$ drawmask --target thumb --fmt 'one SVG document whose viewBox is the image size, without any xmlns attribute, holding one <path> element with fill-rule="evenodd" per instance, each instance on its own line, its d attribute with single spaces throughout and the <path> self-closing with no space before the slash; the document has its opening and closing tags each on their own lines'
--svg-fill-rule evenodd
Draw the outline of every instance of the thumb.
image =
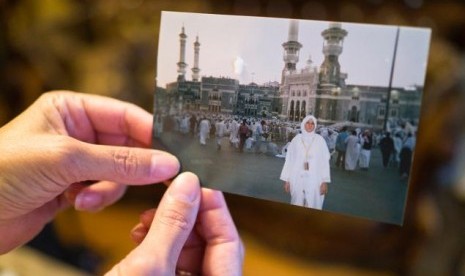
<svg viewBox="0 0 465 276">
<path fill-rule="evenodd" d="M 121 183 L 144 184 L 161 182 L 171 178 L 178 173 L 180 166 L 179 162 L 175 156 L 163 151 L 150 149 L 131 147 L 113 146 L 89 144 L 80 142 L 79 147 L 72 159 L 72 164 L 76 169 L 74 170 L 75 174 L 71 176 L 73 182 L 88 180 L 106 180 Z"/>
<path fill-rule="evenodd" d="M 200 187 L 198 177 L 191 173 L 183 173 L 176 178 L 168 188 L 159 205 L 150 229 L 142 243 L 128 255 L 125 259 L 112 269 L 110 274 L 117 273 L 124 275 L 174 275 L 179 255 L 191 232 L 195 223 L 200 203 Z"/>
</svg>

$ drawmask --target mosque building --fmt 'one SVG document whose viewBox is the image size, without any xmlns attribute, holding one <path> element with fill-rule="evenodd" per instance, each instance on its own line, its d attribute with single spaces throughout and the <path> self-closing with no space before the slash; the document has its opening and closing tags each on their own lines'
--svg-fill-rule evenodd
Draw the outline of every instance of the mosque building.
<svg viewBox="0 0 465 276">
<path fill-rule="evenodd" d="M 348 74 L 342 71 L 338 60 L 343 51 L 344 38 L 350 33 L 343 29 L 341 23 L 329 23 L 328 28 L 322 31 L 324 60 L 318 69 L 309 57 L 304 68 L 300 70 L 296 69 L 299 58 L 299 51 L 302 46 L 298 40 L 298 20 L 291 20 L 289 28 L 288 41 L 282 44 L 284 50 L 283 59 L 285 64 L 282 73 L 282 79 L 280 89 L 281 108 L 280 118 L 291 121 L 300 121 L 308 114 L 313 114 L 322 124 L 329 125 L 339 124 L 345 122 L 352 122 L 358 125 L 372 128 L 383 129 L 387 118 L 391 120 L 410 120 L 414 118 L 418 119 L 420 115 L 420 104 L 423 88 L 418 86 L 408 87 L 379 87 L 347 84 Z M 392 91 L 389 98 L 388 91 Z"/>
<path fill-rule="evenodd" d="M 200 44 L 198 35 L 194 43 L 194 63 L 191 80 L 187 80 L 186 75 L 188 65 L 185 58 L 187 36 L 183 25 L 180 35 L 180 50 L 178 66 L 178 76 L 176 81 L 168 84 L 166 88 L 166 103 L 159 105 L 173 111 L 189 112 L 194 111 L 260 117 L 278 117 L 284 120 L 299 122 L 308 114 L 316 116 L 321 124 L 332 125 L 344 122 L 352 122 L 362 126 L 380 129 L 384 128 L 388 119 L 393 120 L 410 120 L 414 118 L 418 119 L 420 114 L 420 104 L 423 87 L 416 86 L 410 87 L 379 87 L 347 84 L 350 79 L 349 75 L 344 72 L 339 63 L 339 57 L 343 54 L 344 46 L 344 38 L 350 34 L 343 27 L 341 23 L 329 23 L 328 28 L 322 31 L 323 44 L 322 51 L 325 58 L 319 67 L 313 64 L 311 56 L 306 60 L 305 65 L 302 69 L 297 69 L 302 45 L 299 41 L 299 20 L 291 20 L 289 25 L 288 40 L 282 44 L 284 67 L 281 73 L 281 83 L 273 82 L 261 85 L 255 83 L 245 84 L 240 84 L 238 80 L 226 77 L 208 76 L 200 76 L 199 60 L 200 56 Z"/>
<path fill-rule="evenodd" d="M 199 58 L 200 54 L 200 44 L 198 35 L 194 44 L 194 65 L 192 69 L 192 80 L 187 80 L 186 75 L 188 65 L 185 60 L 186 43 L 187 37 L 183 26 L 179 35 L 180 41 L 180 58 L 177 64 L 178 68 L 178 74 L 177 81 L 168 84 L 166 88 L 166 95 L 161 95 L 164 93 L 159 92 L 160 96 L 164 99 L 164 103 L 159 103 L 158 106 L 169 109 L 172 114 L 179 111 L 186 112 L 196 111 L 223 114 L 230 114 L 248 116 L 255 116 L 268 117 L 274 114 L 279 115 L 279 84 L 271 82 L 263 85 L 259 85 L 254 83 L 246 84 L 239 84 L 238 80 L 226 77 L 200 76 Z"/>
</svg>

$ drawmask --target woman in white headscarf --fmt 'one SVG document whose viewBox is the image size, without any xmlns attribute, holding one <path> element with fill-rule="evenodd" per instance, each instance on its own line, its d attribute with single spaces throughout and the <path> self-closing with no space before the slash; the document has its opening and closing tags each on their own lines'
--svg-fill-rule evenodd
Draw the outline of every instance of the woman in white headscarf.
<svg viewBox="0 0 465 276">
<path fill-rule="evenodd" d="M 301 124 L 301 133 L 296 135 L 292 140 L 288 148 L 284 165 L 281 174 L 280 179 L 285 182 L 284 186 L 285 190 L 291 194 L 291 204 L 313 208 L 322 210 L 324 198 L 328 190 L 328 184 L 330 181 L 330 155 L 325 140 L 319 135 L 315 133 L 317 122 L 315 116 L 310 116 L 305 117 Z"/>
</svg>

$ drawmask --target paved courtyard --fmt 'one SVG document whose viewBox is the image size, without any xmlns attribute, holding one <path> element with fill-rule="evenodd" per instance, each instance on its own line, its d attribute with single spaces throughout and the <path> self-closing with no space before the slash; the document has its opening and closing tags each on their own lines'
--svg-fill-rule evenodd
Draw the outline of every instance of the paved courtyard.
<svg viewBox="0 0 465 276">
<path fill-rule="evenodd" d="M 261 153 L 245 152 L 241 153 L 231 146 L 227 138 L 223 139 L 221 150 L 217 150 L 215 138 L 208 139 L 206 147 L 199 144 L 199 138 L 186 134 L 164 132 L 159 140 L 174 154 L 180 159 L 184 171 L 193 171 L 199 176 L 203 186 L 221 190 L 225 192 L 249 196 L 262 199 L 286 203 L 290 203 L 290 196 L 283 190 L 283 183 L 279 178 L 284 163 L 284 159 Z M 357 170 L 350 173 L 334 166 L 334 160 L 331 160 L 331 181 L 324 205 L 322 210 L 366 218 L 389 223 L 402 224 L 408 182 L 400 179 L 397 168 L 383 168 L 381 160 L 381 153 L 377 147 L 372 152 L 369 171 Z"/>
</svg>

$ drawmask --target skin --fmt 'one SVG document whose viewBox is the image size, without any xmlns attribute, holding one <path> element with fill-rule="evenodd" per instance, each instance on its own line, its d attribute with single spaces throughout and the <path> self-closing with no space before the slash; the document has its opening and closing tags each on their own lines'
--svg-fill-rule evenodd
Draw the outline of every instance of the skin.
<svg viewBox="0 0 465 276">
<path fill-rule="evenodd" d="M 150 149 L 152 133 L 153 115 L 134 105 L 105 97 L 62 91 L 44 94 L 24 112 L 0 129 L 0 199 L 0 254 L 5 253 L 29 241 L 61 210 L 71 205 L 78 210 L 97 211 L 115 202 L 124 194 L 126 187 L 123 183 L 134 185 L 143 185 L 162 182 L 175 176 L 179 170 L 179 162 L 174 156 L 166 152 Z M 159 210 L 143 243 L 132 252 L 110 272 L 122 275 L 172 275 L 176 268 L 178 258 L 200 214 L 213 210 L 225 217 L 224 228 L 216 227 L 212 237 L 206 234 L 202 237 L 204 245 L 216 244 L 213 256 L 199 255 L 198 260 L 213 272 L 218 264 L 227 269 L 225 275 L 236 275 L 240 273 L 243 258 L 242 245 L 221 194 L 203 197 L 197 177 L 187 172 L 175 178 L 159 206 Z M 218 260 L 215 254 L 222 254 L 231 259 Z M 204 220 L 205 227 L 211 227 L 212 220 Z M 205 209 L 200 206 L 214 206 Z"/>
<path fill-rule="evenodd" d="M 138 275 L 139 269 L 153 271 L 144 267 L 154 265 L 138 260 L 144 260 L 147 253 L 145 247 L 154 252 L 149 254 L 161 256 L 169 263 L 177 262 L 177 268 L 183 271 L 188 271 L 196 275 L 241 275 L 240 267 L 242 267 L 244 249 L 227 208 L 222 193 L 212 190 L 199 187 L 198 180 L 193 174 L 185 174 L 192 186 L 195 182 L 196 200 L 191 202 L 181 199 L 177 200 L 179 205 L 170 210 L 161 205 L 166 201 L 176 201 L 170 192 L 171 186 L 157 209 L 150 209 L 141 214 L 139 223 L 132 230 L 131 237 L 139 246 L 127 256 L 125 260 L 113 269 L 109 274 L 114 276 L 119 272 L 131 271 Z M 175 236 L 182 236 L 184 241 L 182 249 L 174 245 L 175 249 L 168 252 L 161 250 L 156 246 L 151 245 L 150 239 L 155 236 L 162 236 L 169 240 L 175 240 Z M 186 220 L 179 220 L 179 214 L 182 209 L 190 209 L 190 216 L 185 216 Z M 174 275 L 173 271 L 157 271 L 156 275 Z M 167 227 L 165 222 L 174 219 L 177 227 Z M 195 207 L 185 208 L 191 204 L 198 208 L 198 213 L 194 211 Z M 183 181 L 184 188 L 188 181 Z M 142 262 L 142 266 L 136 267 Z M 124 261 L 128 261 L 128 266 Z"/>
<path fill-rule="evenodd" d="M 306 131 L 310 133 L 311 132 L 315 129 L 315 125 L 313 121 L 314 120 L 308 120 L 305 124 L 304 126 Z"/>
</svg>

